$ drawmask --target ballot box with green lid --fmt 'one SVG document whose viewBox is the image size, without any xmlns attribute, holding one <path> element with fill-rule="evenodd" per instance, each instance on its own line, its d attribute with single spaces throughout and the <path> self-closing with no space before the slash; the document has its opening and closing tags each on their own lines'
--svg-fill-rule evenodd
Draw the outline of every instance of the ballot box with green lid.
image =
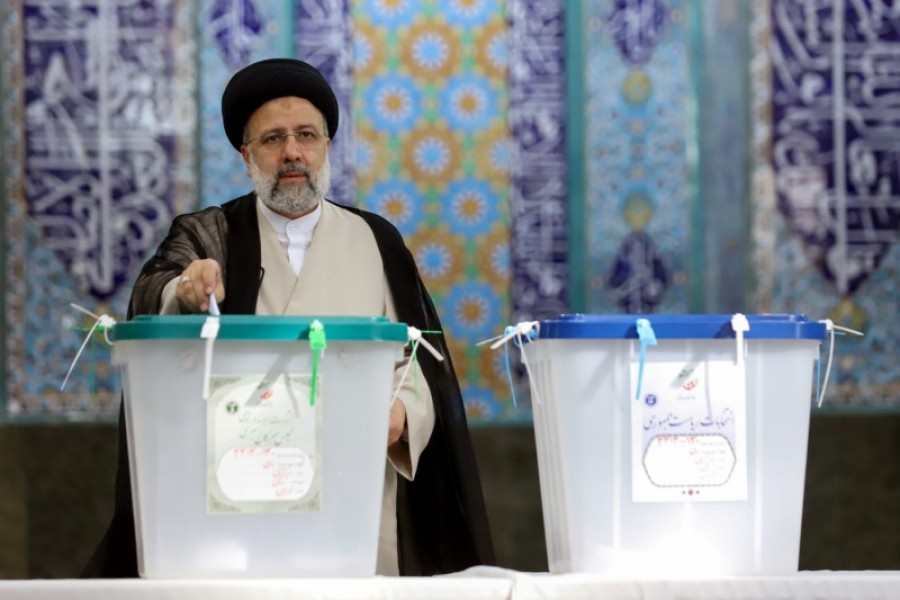
<svg viewBox="0 0 900 600">
<path fill-rule="evenodd" d="M 797 571 L 808 431 L 814 370 L 826 326 L 795 315 L 567 315 L 533 324 L 532 342 L 521 344 L 532 383 L 532 402 L 550 572 L 586 572 L 656 576 L 789 573 Z"/>
<path fill-rule="evenodd" d="M 112 359 L 122 370 L 140 575 L 150 578 L 372 576 L 375 570 L 394 368 L 408 339 L 408 327 L 380 317 L 330 318 L 186 315 L 141 317 L 114 325 Z"/>
</svg>

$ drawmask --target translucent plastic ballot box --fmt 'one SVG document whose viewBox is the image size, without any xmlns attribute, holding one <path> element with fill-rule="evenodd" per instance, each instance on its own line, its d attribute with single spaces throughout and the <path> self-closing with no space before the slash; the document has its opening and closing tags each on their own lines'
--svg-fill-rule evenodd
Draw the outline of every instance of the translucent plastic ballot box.
<svg viewBox="0 0 900 600">
<path fill-rule="evenodd" d="M 826 326 L 794 315 L 746 315 L 735 331 L 731 315 L 568 315 L 538 323 L 536 340 L 523 346 L 532 385 L 532 401 L 549 566 L 552 573 L 581 572 L 658 576 L 737 574 L 781 574 L 797 572 L 808 433 L 814 371 Z"/>
<path fill-rule="evenodd" d="M 407 326 L 378 318 L 326 318 L 186 315 L 141 317 L 114 325 L 112 359 L 122 370 L 140 575 L 149 578 L 372 576 L 375 571 L 394 369 L 408 337 Z"/>
</svg>

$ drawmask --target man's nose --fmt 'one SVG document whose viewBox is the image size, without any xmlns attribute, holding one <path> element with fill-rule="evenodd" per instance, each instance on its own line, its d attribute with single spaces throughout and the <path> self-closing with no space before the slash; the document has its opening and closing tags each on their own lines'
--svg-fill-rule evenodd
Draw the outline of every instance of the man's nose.
<svg viewBox="0 0 900 600">
<path fill-rule="evenodd" d="M 288 135 L 285 139 L 285 143 L 283 151 L 285 157 L 291 160 L 302 158 L 305 160 L 304 150 L 299 141 L 297 135 Z"/>
</svg>

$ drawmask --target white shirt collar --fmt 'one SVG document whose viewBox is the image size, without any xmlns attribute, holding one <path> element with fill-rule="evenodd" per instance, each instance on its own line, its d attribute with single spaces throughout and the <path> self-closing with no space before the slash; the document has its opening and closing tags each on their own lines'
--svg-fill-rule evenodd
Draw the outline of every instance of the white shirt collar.
<svg viewBox="0 0 900 600">
<path fill-rule="evenodd" d="M 322 211 L 321 200 L 317 205 L 315 209 L 310 213 L 294 219 L 291 219 L 275 212 L 268 207 L 257 196 L 257 203 L 260 211 L 272 228 L 274 232 L 280 236 L 287 236 L 288 225 L 291 225 L 291 233 L 311 233 L 315 227 L 321 215 Z"/>
</svg>

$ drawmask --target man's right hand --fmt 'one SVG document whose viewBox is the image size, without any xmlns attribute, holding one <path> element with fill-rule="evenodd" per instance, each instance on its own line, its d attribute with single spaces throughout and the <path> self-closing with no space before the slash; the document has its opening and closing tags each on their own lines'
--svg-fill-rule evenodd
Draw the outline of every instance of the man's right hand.
<svg viewBox="0 0 900 600">
<path fill-rule="evenodd" d="M 179 277 L 176 287 L 176 296 L 184 313 L 195 313 L 206 312 L 209 307 L 209 295 L 215 293 L 216 303 L 220 303 L 225 299 L 224 287 L 222 282 L 220 265 L 212 258 L 192 261 Z"/>
</svg>

